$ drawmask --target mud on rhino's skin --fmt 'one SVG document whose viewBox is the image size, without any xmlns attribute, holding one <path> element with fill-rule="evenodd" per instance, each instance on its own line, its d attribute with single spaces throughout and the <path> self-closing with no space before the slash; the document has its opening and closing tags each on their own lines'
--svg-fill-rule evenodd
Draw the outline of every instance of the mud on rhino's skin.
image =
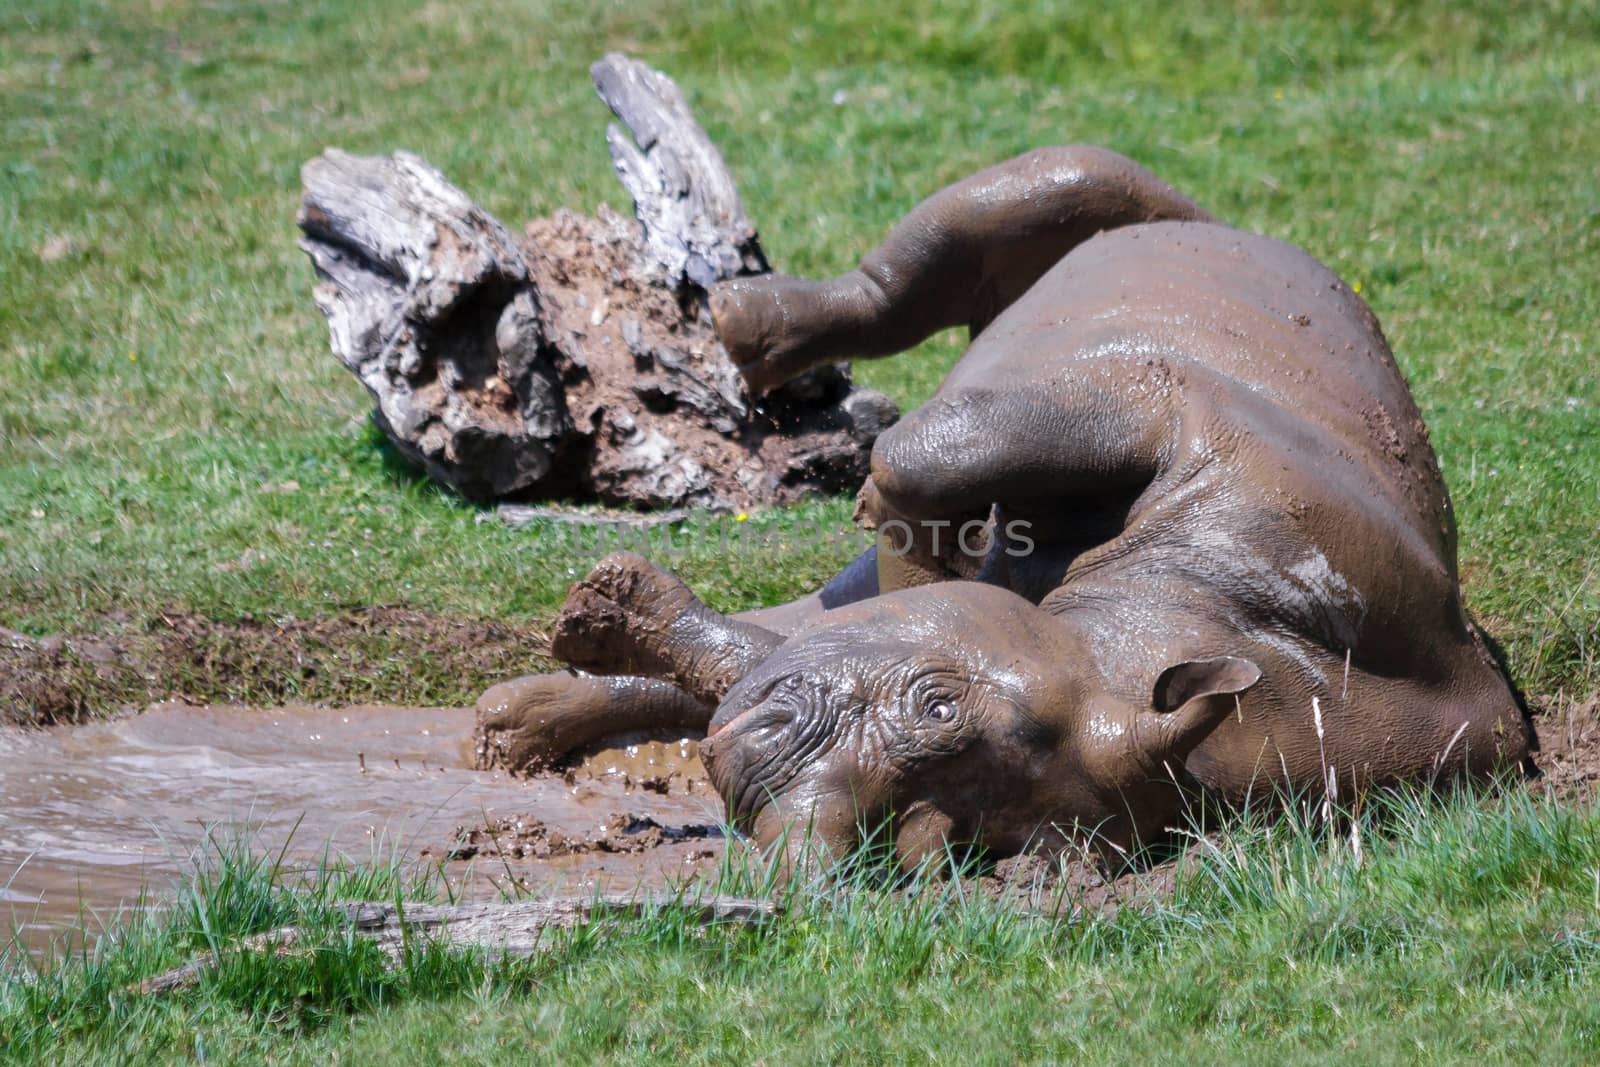
<svg viewBox="0 0 1600 1067">
<path fill-rule="evenodd" d="M 765 389 L 828 358 L 890 354 L 950 325 L 969 325 L 973 343 L 930 400 L 877 439 L 859 514 L 879 531 L 879 546 L 811 599 L 733 620 L 719 618 L 638 557 L 612 557 L 572 590 L 557 649 L 586 670 L 629 677 L 555 684 L 586 688 L 588 720 L 600 729 L 661 678 L 686 694 L 677 702 L 649 696 L 674 724 L 710 729 L 701 754 L 731 813 L 766 843 L 801 816 L 827 841 L 848 846 L 859 822 L 893 814 L 899 849 L 909 861 L 954 839 L 1010 850 L 1090 836 L 1111 852 L 1160 836 L 1196 789 L 1234 804 L 1271 785 L 1316 795 L 1336 780 L 1342 797 L 1373 784 L 1485 774 L 1523 762 L 1534 739 L 1517 695 L 1461 604 L 1451 503 L 1419 413 L 1371 311 L 1337 276 L 1298 248 L 1226 227 L 1134 163 L 1099 148 L 1042 149 L 975 175 L 920 204 L 854 272 L 825 283 L 770 276 L 724 283 L 712 295 L 716 327 L 752 385 Z M 549 699 L 537 694 L 484 720 L 486 734 L 538 736 Z M 1026 531 L 968 553 L 951 534 L 969 522 L 991 533 Z"/>
</svg>

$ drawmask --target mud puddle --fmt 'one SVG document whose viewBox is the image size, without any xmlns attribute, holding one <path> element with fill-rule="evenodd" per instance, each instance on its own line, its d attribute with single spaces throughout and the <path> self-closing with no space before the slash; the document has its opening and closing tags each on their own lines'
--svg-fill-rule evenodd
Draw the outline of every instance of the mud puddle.
<svg viewBox="0 0 1600 1067">
<path fill-rule="evenodd" d="M 325 854 L 357 862 L 402 858 L 439 869 L 470 898 L 491 898 L 507 887 L 581 892 L 674 884 L 716 868 L 724 844 L 717 828 L 720 811 L 691 743 L 648 741 L 596 753 L 566 772 L 523 779 L 469 769 L 472 710 L 373 707 L 253 709 L 167 705 L 122 720 L 40 731 L 0 730 L 0 935 L 15 927 L 33 952 L 81 925 L 91 938 L 143 892 L 156 906 L 192 863 L 208 832 L 225 842 L 247 832 L 255 852 L 285 853 L 297 865 L 315 864 Z"/>
</svg>

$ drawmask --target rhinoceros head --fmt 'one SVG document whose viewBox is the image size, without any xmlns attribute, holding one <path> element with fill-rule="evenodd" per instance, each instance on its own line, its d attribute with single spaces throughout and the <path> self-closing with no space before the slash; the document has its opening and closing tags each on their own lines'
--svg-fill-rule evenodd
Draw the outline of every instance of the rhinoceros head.
<svg viewBox="0 0 1600 1067">
<path fill-rule="evenodd" d="M 1086 839 L 1115 852 L 1162 829 L 1182 801 L 1175 787 L 1185 757 L 1235 705 L 1233 697 L 1260 679 L 1254 664 L 1232 658 L 1174 663 L 1147 684 L 1141 701 L 1120 700 L 1107 689 L 1102 672 L 1060 622 L 1008 590 L 969 582 L 950 582 L 901 591 L 830 611 L 820 625 L 778 644 L 724 693 L 701 751 L 711 779 L 728 803 L 730 817 L 766 847 L 809 830 L 810 840 L 835 853 L 853 848 L 863 831 L 890 826 L 899 858 L 908 866 L 950 845 L 973 845 L 1004 853 Z"/>
</svg>

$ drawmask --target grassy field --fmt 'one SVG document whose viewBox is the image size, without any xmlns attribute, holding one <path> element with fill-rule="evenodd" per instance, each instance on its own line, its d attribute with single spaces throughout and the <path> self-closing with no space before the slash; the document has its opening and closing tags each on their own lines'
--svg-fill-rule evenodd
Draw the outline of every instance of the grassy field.
<svg viewBox="0 0 1600 1067">
<path fill-rule="evenodd" d="M 1517 793 L 1491 805 L 1464 797 L 1440 806 L 1405 797 L 1368 805 L 1360 822 L 1362 847 L 1283 818 L 1232 827 L 1189 856 L 1168 902 L 1076 922 L 1032 919 L 958 881 L 920 880 L 889 896 L 871 865 L 783 893 L 781 916 L 756 927 L 706 927 L 679 910 L 559 935 L 538 958 L 491 963 L 418 944 L 397 968 L 334 921 L 332 901 L 430 895 L 437 888 L 384 866 L 288 873 L 226 845 L 201 871 L 165 921 L 132 924 L 91 962 L 51 969 L 28 981 L 0 983 L 0 1062 L 219 1063 L 979 1063 L 1310 1063 L 1593 1062 L 1600 1053 L 1600 927 L 1600 824 L 1593 815 Z M 204 950 L 218 955 L 196 989 L 165 997 L 135 995 L 129 987 Z M 289 923 L 305 932 L 298 950 L 279 957 L 238 946 L 236 936 Z"/>
<path fill-rule="evenodd" d="M 921 196 L 972 170 L 1040 143 L 1098 142 L 1132 155 L 1237 224 L 1298 242 L 1360 286 L 1383 320 L 1430 424 L 1458 506 L 1470 605 L 1508 645 L 1520 681 L 1540 695 L 1596 689 L 1600 577 L 1593 568 L 1600 483 L 1600 376 L 1593 373 L 1600 222 L 1597 23 L 1591 6 L 1530 3 L 1475 17 L 1447 5 L 1237 5 L 1177 17 L 1158 4 L 970 6 L 938 15 L 874 4 L 852 16 L 827 5 L 461 3 L 5 0 L 1 6 L 0 353 L 11 386 L 0 394 L 0 625 L 36 634 L 149 626 L 164 614 L 280 619 L 390 602 L 454 616 L 544 619 L 584 565 L 548 536 L 505 531 L 387 460 L 366 420 L 366 395 L 330 356 L 292 224 L 300 164 L 330 143 L 363 152 L 418 150 L 505 221 L 624 198 L 610 171 L 586 64 L 608 48 L 627 48 L 674 74 L 730 161 L 775 261 L 794 273 L 843 271 Z M 685 575 L 724 608 L 774 601 L 812 589 L 844 556 L 824 551 L 734 564 L 704 553 L 682 561 Z M 953 335 L 860 374 L 908 406 L 925 397 L 960 349 Z M 845 522 L 843 501 L 809 510 Z"/>
<path fill-rule="evenodd" d="M 1600 248 L 1600 8 L 1578 2 L 1317 4 L 1252 0 L 1179 10 L 1157 2 L 882 4 L 433 0 L 0 0 L 0 625 L 19 631 L 163 639 L 175 623 L 291 627 L 387 604 L 438 625 L 495 621 L 534 635 L 588 563 L 553 532 L 508 530 L 405 471 L 366 423 L 367 396 L 330 356 L 293 226 L 300 163 L 324 148 L 419 151 L 503 221 L 625 199 L 610 171 L 586 65 L 608 49 L 631 51 L 675 76 L 731 165 L 775 263 L 797 274 L 843 271 L 910 205 L 945 182 L 1037 144 L 1094 141 L 1131 155 L 1236 224 L 1299 243 L 1358 286 L 1380 316 L 1427 419 L 1458 509 L 1468 604 L 1505 645 L 1517 680 L 1541 703 L 1568 704 L 1600 691 L 1600 292 L 1594 268 Z M 200 943 L 192 927 L 142 934 L 105 965 L 0 988 L 0 1055 L 25 1059 L 67 1030 L 74 1056 L 215 1058 L 479 1058 L 632 1054 L 650 1044 L 708 1058 L 897 1059 L 986 1047 L 998 1057 L 1117 1061 L 1191 1048 L 1213 1059 L 1596 1057 L 1594 938 L 1600 902 L 1595 815 L 1518 801 L 1464 807 L 1373 832 L 1367 863 L 1263 832 L 1153 915 L 1046 928 L 967 904 L 930 919 L 866 891 L 819 897 L 768 930 L 697 938 L 672 921 L 643 925 L 516 972 L 439 963 L 383 979 L 334 950 L 330 975 L 247 961 L 195 995 L 152 1006 L 107 997 L 114 985 Z M 536 647 L 458 665 L 426 642 L 388 637 L 376 627 L 334 668 L 274 678 L 190 666 L 149 684 L 201 698 L 462 700 L 498 674 L 539 665 Z M 718 607 L 766 604 L 814 589 L 848 553 L 771 549 L 729 560 L 702 550 L 673 562 Z M 858 374 L 910 407 L 925 397 L 961 348 L 954 335 Z M 208 898 L 222 938 L 259 928 L 266 916 Z M 848 521 L 843 499 L 753 522 Z M 150 696 L 113 685 L 90 703 L 103 710 Z M 316 902 L 255 887 L 280 910 Z"/>
</svg>

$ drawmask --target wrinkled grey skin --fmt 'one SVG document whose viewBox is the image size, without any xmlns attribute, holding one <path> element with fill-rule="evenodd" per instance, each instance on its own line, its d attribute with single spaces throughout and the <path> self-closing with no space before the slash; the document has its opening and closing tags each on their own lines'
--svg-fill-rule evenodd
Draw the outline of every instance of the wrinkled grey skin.
<svg viewBox="0 0 1600 1067">
<path fill-rule="evenodd" d="M 701 754 L 733 817 L 767 844 L 804 819 L 830 848 L 850 848 L 860 825 L 892 818 L 898 850 L 909 864 L 953 841 L 1009 851 L 1086 839 L 1112 853 L 1161 837 L 1198 791 L 1232 804 L 1278 789 L 1318 797 L 1336 774 L 1342 797 L 1375 784 L 1487 774 L 1523 763 L 1534 739 L 1518 700 L 1460 602 L 1453 513 L 1424 426 L 1371 311 L 1334 275 L 1296 247 L 1228 228 L 1133 163 L 1098 148 L 1034 151 L 943 191 L 916 208 L 854 272 L 824 284 L 772 276 L 727 282 L 711 296 L 718 331 L 753 388 L 769 388 L 825 359 L 889 354 L 949 325 L 969 324 L 974 342 L 931 400 L 878 438 L 860 514 L 880 531 L 879 548 L 811 599 L 729 620 L 709 611 L 679 582 L 636 557 L 611 557 L 572 592 L 554 646 L 573 665 L 629 679 L 531 679 L 495 688 L 480 703 L 489 752 L 535 764 L 625 721 L 707 729 Z M 1023 531 L 972 555 L 954 548 L 956 528 Z"/>
</svg>

